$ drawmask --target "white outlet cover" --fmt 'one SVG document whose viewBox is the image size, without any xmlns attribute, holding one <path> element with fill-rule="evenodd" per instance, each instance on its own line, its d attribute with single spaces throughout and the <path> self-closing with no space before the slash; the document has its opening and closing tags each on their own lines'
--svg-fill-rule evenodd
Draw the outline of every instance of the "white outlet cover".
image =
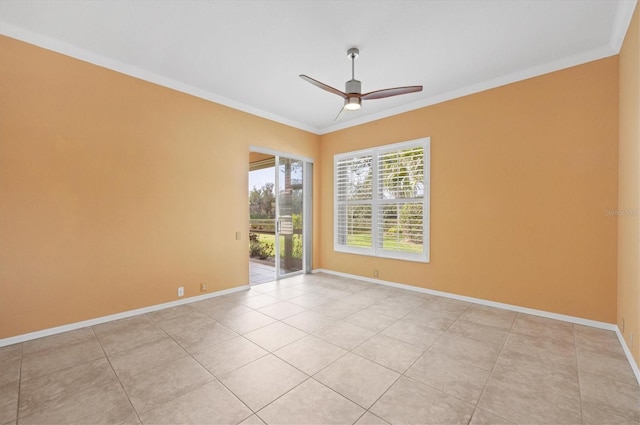
<svg viewBox="0 0 640 425">
<path fill-rule="evenodd" d="M 178 290 L 178 296 L 180 297 L 184 296 L 184 287 L 179 287 Z"/>
</svg>

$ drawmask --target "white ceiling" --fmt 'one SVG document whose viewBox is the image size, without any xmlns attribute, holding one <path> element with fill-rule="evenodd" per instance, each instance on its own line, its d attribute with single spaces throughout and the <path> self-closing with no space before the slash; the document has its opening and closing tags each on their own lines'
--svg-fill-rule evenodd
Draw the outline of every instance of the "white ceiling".
<svg viewBox="0 0 640 425">
<path fill-rule="evenodd" d="M 637 0 L 334 1 L 167 1 L 27 1 L 1 0 L 0 5 L 0 33 L 112 69 L 296 127 L 321 134 L 604 57 L 618 53 Z M 404 85 L 424 85 L 423 92 L 385 99 L 365 101 L 359 111 L 346 113 L 339 122 L 334 121 L 343 99 L 304 82 L 298 75 L 303 73 L 343 91 L 351 71 L 346 51 L 353 46 L 360 48 L 360 56 L 356 61 L 356 78 L 363 82 L 363 92 Z"/>
</svg>

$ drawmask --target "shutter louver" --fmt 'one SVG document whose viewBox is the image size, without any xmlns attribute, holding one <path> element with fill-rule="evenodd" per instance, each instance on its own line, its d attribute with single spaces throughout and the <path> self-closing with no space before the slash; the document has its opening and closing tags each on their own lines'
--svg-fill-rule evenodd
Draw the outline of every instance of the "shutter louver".
<svg viewBox="0 0 640 425">
<path fill-rule="evenodd" d="M 371 248 L 372 218 L 372 207 L 371 203 L 373 196 L 372 184 L 373 172 L 372 168 L 373 160 L 372 155 L 353 157 L 343 159 L 336 162 L 336 192 L 338 213 L 336 219 L 337 224 L 336 235 L 336 240 L 339 245 L 358 248 Z"/>
<path fill-rule="evenodd" d="M 421 146 L 408 149 L 387 152 L 378 154 L 378 194 L 380 201 L 380 205 L 378 209 L 378 248 L 388 251 L 418 253 L 423 253 L 423 203 L 421 199 L 424 195 L 424 151 Z"/>
<path fill-rule="evenodd" d="M 334 229 L 335 233 L 334 248 L 339 251 L 418 261 L 428 261 L 429 255 L 428 238 L 428 182 L 425 178 L 428 168 L 428 138 L 423 140 L 361 151 L 348 154 L 336 155 L 334 162 L 335 204 Z"/>
</svg>

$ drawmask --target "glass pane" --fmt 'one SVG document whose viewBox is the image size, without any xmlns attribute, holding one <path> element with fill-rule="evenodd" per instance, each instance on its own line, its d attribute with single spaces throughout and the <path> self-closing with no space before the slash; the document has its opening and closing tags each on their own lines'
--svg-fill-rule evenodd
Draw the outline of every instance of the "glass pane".
<svg viewBox="0 0 640 425">
<path fill-rule="evenodd" d="M 250 267 L 250 284 L 265 283 L 276 279 L 275 256 L 276 199 L 275 194 L 275 163 L 272 158 L 271 165 L 267 164 L 253 169 L 249 173 L 249 245 Z"/>
<path fill-rule="evenodd" d="M 342 238 L 347 246 L 353 247 L 368 248 L 372 248 L 372 209 L 371 205 L 361 204 L 356 205 L 349 205 L 345 206 L 345 216 L 340 218 L 344 221 L 344 236 Z"/>
<path fill-rule="evenodd" d="M 378 213 L 379 232 L 378 243 L 379 248 L 390 251 L 398 252 L 419 253 L 423 252 L 423 203 L 398 203 L 396 204 L 386 204 L 381 206 Z"/>
<path fill-rule="evenodd" d="M 278 166 L 279 178 L 278 196 L 279 242 L 280 275 L 302 270 L 303 250 L 302 228 L 303 224 L 303 161 L 280 157 Z"/>
<path fill-rule="evenodd" d="M 368 200 L 372 198 L 372 177 L 373 169 L 371 156 L 366 156 L 362 157 L 355 157 L 338 160 L 336 163 L 336 183 L 337 197 L 338 201 Z"/>
<path fill-rule="evenodd" d="M 412 199 L 424 197 L 424 156 L 422 147 L 413 148 L 389 152 L 380 154 L 378 158 L 378 195 L 379 199 Z"/>
</svg>

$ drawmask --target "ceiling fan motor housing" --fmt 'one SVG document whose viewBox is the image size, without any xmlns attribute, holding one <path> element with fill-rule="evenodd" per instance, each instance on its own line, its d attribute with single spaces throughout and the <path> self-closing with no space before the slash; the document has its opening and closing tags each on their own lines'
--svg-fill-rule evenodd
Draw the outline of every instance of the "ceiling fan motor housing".
<svg viewBox="0 0 640 425">
<path fill-rule="evenodd" d="M 345 92 L 348 94 L 356 93 L 357 94 L 361 94 L 361 81 L 353 79 L 350 80 L 345 83 Z"/>
</svg>

